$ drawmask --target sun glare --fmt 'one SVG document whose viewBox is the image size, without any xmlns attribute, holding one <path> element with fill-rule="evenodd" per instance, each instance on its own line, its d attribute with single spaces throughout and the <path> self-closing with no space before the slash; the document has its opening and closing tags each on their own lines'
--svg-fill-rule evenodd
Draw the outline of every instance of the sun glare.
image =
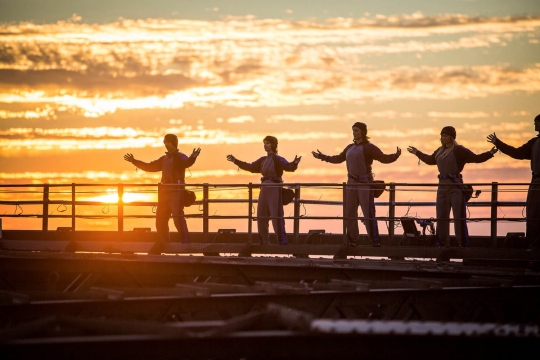
<svg viewBox="0 0 540 360">
<path fill-rule="evenodd" d="M 156 200 L 152 194 L 139 193 L 125 192 L 122 197 L 123 203 L 129 203 L 141 201 L 147 202 L 154 201 Z M 107 189 L 107 194 L 96 196 L 89 199 L 89 201 L 93 201 L 107 203 L 118 203 L 119 198 L 118 193 L 116 189 Z"/>
</svg>

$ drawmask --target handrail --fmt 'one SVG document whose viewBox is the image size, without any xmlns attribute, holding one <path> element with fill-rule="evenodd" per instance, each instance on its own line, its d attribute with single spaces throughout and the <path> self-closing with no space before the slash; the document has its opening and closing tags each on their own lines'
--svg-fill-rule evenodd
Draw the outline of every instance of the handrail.
<svg viewBox="0 0 540 360">
<path fill-rule="evenodd" d="M 272 184 L 252 183 L 252 187 L 277 186 L 298 186 L 298 185 L 311 187 L 320 186 L 329 187 L 333 186 L 338 187 L 342 187 L 343 183 L 282 183 Z M 218 183 L 214 184 L 204 183 L 192 183 L 188 184 L 184 184 L 188 187 L 203 187 L 207 185 L 213 187 L 247 187 L 249 184 L 229 183 Z M 68 187 L 73 185 L 71 184 L 0 184 L 0 188 L 5 187 Z M 397 186 L 420 187 L 424 186 L 431 187 L 437 187 L 446 184 L 432 183 L 406 183 L 391 182 L 383 184 L 387 186 L 393 185 Z M 101 183 L 97 184 L 93 183 L 77 183 L 76 187 L 105 187 L 118 186 L 118 183 Z M 155 183 L 150 184 L 146 183 L 134 184 L 130 184 L 122 183 L 121 185 L 128 187 L 157 187 Z M 529 186 L 531 182 L 521 183 L 508 183 L 494 182 L 496 183 L 503 186 Z M 465 182 L 464 185 L 479 186 L 491 186 L 493 182 L 485 183 L 475 183 Z M 175 184 L 161 184 L 161 186 L 178 186 Z M 454 186 L 457 184 L 451 183 L 445 185 Z M 349 186 L 354 186 L 354 184 L 346 184 Z M 356 184 L 359 186 L 366 185 L 364 184 Z"/>
<path fill-rule="evenodd" d="M 253 196 L 253 189 L 265 187 L 289 187 L 295 190 L 296 196 L 294 200 L 294 216 L 287 216 L 279 217 L 294 221 L 294 238 L 298 239 L 300 224 L 300 220 L 344 220 L 343 233 L 345 238 L 345 221 L 350 219 L 344 216 L 300 216 L 300 209 L 301 205 L 345 206 L 346 198 L 346 189 L 350 187 L 365 186 L 365 184 L 327 183 L 290 183 L 268 184 L 251 183 L 247 184 L 222 184 L 197 183 L 184 185 L 189 189 L 202 190 L 202 199 L 196 201 L 194 205 L 202 206 L 202 214 L 186 214 L 185 218 L 201 218 L 203 222 L 203 231 L 206 241 L 209 233 L 209 220 L 214 219 L 248 219 L 248 232 L 251 240 L 253 216 L 251 212 L 253 204 L 258 202 Z M 140 201 L 125 203 L 122 199 L 122 195 L 130 188 L 152 187 L 157 188 L 156 184 L 74 184 L 0 184 L 0 188 L 42 188 L 43 200 L 0 200 L 0 205 L 43 205 L 43 214 L 5 214 L 0 217 L 30 217 L 42 219 L 42 230 L 48 231 L 48 220 L 52 218 L 71 218 L 72 230 L 75 230 L 77 218 L 93 219 L 104 218 L 118 218 L 118 232 L 124 231 L 124 218 L 155 218 L 155 215 L 126 215 L 123 210 L 125 206 L 156 206 L 157 202 L 150 202 Z M 523 218 L 497 218 L 497 207 L 524 207 L 526 202 L 516 201 L 498 201 L 498 193 L 506 191 L 500 187 L 517 186 L 529 186 L 531 183 L 493 183 L 466 183 L 476 187 L 483 186 L 491 189 L 482 191 L 491 193 L 490 201 L 468 202 L 467 207 L 491 207 L 491 218 L 468 218 L 469 221 L 489 221 L 491 238 L 495 247 L 497 239 L 497 220 L 518 221 L 523 221 Z M 417 192 L 422 190 L 407 190 L 402 188 L 410 187 L 414 188 L 423 187 L 431 188 L 443 186 L 455 186 L 455 184 L 423 183 L 386 183 L 390 197 L 388 202 L 375 202 L 376 207 L 388 207 L 388 216 L 373 218 L 379 221 L 388 221 L 389 238 L 394 238 L 395 221 L 399 221 L 402 217 L 396 217 L 396 207 L 430 207 L 435 206 L 435 202 L 424 201 L 410 202 L 396 201 L 396 192 L 405 191 L 413 191 Z M 76 199 L 77 195 L 86 193 L 76 190 L 85 187 L 116 187 L 119 200 L 117 203 L 94 201 L 82 201 Z M 322 188 L 333 190 L 342 189 L 342 201 L 317 200 L 301 199 L 301 188 Z M 209 215 L 209 205 L 220 203 L 248 203 L 248 215 L 233 215 L 229 216 L 215 215 Z M 209 190 L 222 188 L 248 188 L 248 199 L 210 199 Z M 118 215 L 76 215 L 75 208 L 84 205 L 118 206 Z M 48 205 L 69 205 L 73 208 L 70 215 L 53 215 L 48 213 Z M 71 200 L 51 200 L 50 195 L 56 193 L 50 188 L 60 188 L 71 187 L 65 194 L 71 194 Z M 177 187 L 177 184 L 169 185 L 160 184 L 159 187 Z M 157 193 L 157 189 L 145 192 Z M 264 219 L 272 219 L 276 217 L 264 217 Z M 454 220 L 463 220 L 456 217 Z M 439 219 L 429 218 L 435 221 Z"/>
</svg>

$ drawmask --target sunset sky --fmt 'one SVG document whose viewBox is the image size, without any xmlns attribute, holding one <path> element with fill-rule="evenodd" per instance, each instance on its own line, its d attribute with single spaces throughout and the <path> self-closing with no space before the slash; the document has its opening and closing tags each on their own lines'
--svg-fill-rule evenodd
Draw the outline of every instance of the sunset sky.
<svg viewBox="0 0 540 360">
<path fill-rule="evenodd" d="M 163 155 L 162 137 L 171 132 L 180 136 L 180 150 L 189 155 L 194 147 L 201 147 L 203 152 L 189 174 L 188 183 L 257 183 L 260 177 L 240 171 L 225 159 L 228 153 L 250 162 L 263 155 L 262 140 L 267 134 L 279 137 L 279 154 L 292 161 L 295 155 L 303 156 L 298 172 L 285 174 L 285 182 L 343 182 L 346 178 L 345 166 L 322 163 L 312 157 L 310 151 L 318 149 L 327 154 L 338 154 L 351 140 L 351 125 L 357 121 L 367 122 L 372 142 L 388 154 L 401 147 L 404 153 L 395 165 L 374 164 L 377 179 L 401 182 L 436 182 L 437 168 L 424 165 L 405 151 L 409 144 L 430 153 L 438 146 L 440 129 L 447 124 L 457 128 L 457 141 L 477 153 L 491 149 L 485 138 L 492 131 L 509 144 L 520 145 L 535 135 L 533 120 L 540 110 L 540 1 L 470 0 L 419 1 L 356 0 L 220 1 L 128 1 L 0 0 L 0 183 L 158 183 L 159 175 L 137 171 L 121 157 L 126 151 L 147 162 Z M 464 172 L 466 182 L 529 182 L 531 164 L 498 154 L 489 163 L 468 165 Z M 424 198 L 419 193 L 402 197 L 406 200 Z M 1 208 L 2 212 L 13 212 L 12 207 Z M 229 197 L 245 195 L 221 194 Z"/>
</svg>

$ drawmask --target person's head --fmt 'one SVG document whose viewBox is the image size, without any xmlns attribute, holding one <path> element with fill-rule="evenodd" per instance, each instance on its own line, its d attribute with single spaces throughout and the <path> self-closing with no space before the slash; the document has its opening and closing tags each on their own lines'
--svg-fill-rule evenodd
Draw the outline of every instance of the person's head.
<svg viewBox="0 0 540 360">
<path fill-rule="evenodd" d="M 173 151 L 177 149 L 178 143 L 178 139 L 176 135 L 172 134 L 166 134 L 164 138 L 163 142 L 165 146 L 168 151 Z"/>
<path fill-rule="evenodd" d="M 366 142 L 370 139 L 367 135 L 368 131 L 367 126 L 365 123 L 360 122 L 356 122 L 352 127 L 353 137 L 355 141 L 364 141 Z"/>
<path fill-rule="evenodd" d="M 441 144 L 446 147 L 449 147 L 454 143 L 457 136 L 455 128 L 451 126 L 445 126 L 441 131 Z"/>
<path fill-rule="evenodd" d="M 536 116 L 534 121 L 535 125 L 535 131 L 539 131 L 540 133 L 540 114 Z"/>
<path fill-rule="evenodd" d="M 277 153 L 278 141 L 276 137 L 272 136 L 267 136 L 263 139 L 264 149 L 266 152 L 270 152 Z"/>
</svg>

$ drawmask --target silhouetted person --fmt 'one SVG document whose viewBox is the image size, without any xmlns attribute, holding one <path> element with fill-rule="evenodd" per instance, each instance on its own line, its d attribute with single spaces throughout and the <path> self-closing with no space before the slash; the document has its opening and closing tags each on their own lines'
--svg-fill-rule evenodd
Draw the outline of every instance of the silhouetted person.
<svg viewBox="0 0 540 360">
<path fill-rule="evenodd" d="M 168 223 L 171 215 L 182 242 L 189 243 L 188 229 L 184 214 L 183 198 L 185 179 L 185 169 L 193 165 L 200 153 L 200 148 L 194 150 L 189 158 L 178 150 L 178 139 L 176 135 L 172 134 L 166 134 L 163 141 L 167 151 L 165 155 L 154 161 L 147 163 L 135 159 L 133 155 L 129 153 L 124 155 L 124 159 L 142 170 L 149 172 L 162 172 L 161 184 L 165 186 L 158 186 L 158 204 L 156 212 L 156 225 L 159 241 L 169 241 L 169 228 Z"/>
<path fill-rule="evenodd" d="M 294 161 L 289 163 L 286 159 L 277 155 L 278 139 L 272 136 L 267 136 L 263 139 L 264 149 L 268 154 L 251 163 L 243 162 L 237 159 L 232 155 L 227 155 L 227 160 L 232 162 L 240 168 L 249 172 L 262 174 L 261 182 L 264 184 L 276 184 L 276 186 L 262 186 L 259 196 L 257 210 L 257 222 L 260 245 L 266 245 L 269 241 L 269 218 L 263 219 L 265 217 L 273 217 L 272 222 L 275 234 L 280 245 L 287 245 L 283 207 L 282 188 L 279 184 L 283 182 L 282 176 L 284 171 L 295 172 L 302 157 L 295 156 Z"/>
<path fill-rule="evenodd" d="M 333 156 L 328 156 L 323 154 L 318 150 L 312 153 L 315 158 L 331 163 L 336 164 L 346 162 L 348 174 L 348 184 L 366 184 L 361 186 L 347 187 L 346 192 L 345 217 L 350 218 L 346 223 L 348 242 L 348 246 L 357 246 L 359 241 L 358 216 L 358 206 L 361 206 L 364 217 L 363 221 L 366 227 L 367 233 L 374 246 L 381 247 L 380 238 L 376 218 L 374 199 L 374 193 L 370 184 L 373 182 L 372 165 L 374 159 L 385 164 L 394 163 L 402 153 L 398 146 L 396 154 L 385 155 L 379 148 L 370 142 L 367 135 L 368 131 L 366 124 L 357 121 L 352 127 L 353 138 L 353 143 L 348 145 L 341 154 Z"/>
<path fill-rule="evenodd" d="M 429 165 L 437 165 L 440 174 L 438 176 L 440 184 L 437 191 L 436 207 L 437 227 L 436 231 L 437 241 L 437 246 L 445 245 L 449 247 L 449 218 L 451 208 L 454 218 L 455 235 L 459 245 L 465 247 L 470 247 L 467 224 L 466 223 L 466 201 L 463 189 L 463 177 L 461 173 L 466 163 L 482 163 L 492 158 L 497 151 L 494 147 L 490 151 L 477 155 L 468 149 L 456 143 L 456 130 L 451 126 L 446 126 L 441 131 L 441 147 L 436 150 L 431 156 L 423 153 L 412 146 L 408 147 L 408 151 L 417 156 L 420 160 Z"/>
<path fill-rule="evenodd" d="M 539 138 L 540 134 L 536 137 L 530 140 L 525 144 L 518 148 L 513 147 L 504 143 L 493 133 L 488 136 L 488 142 L 493 143 L 502 153 L 506 154 L 515 159 L 524 160 L 531 160 L 532 178 L 527 197 L 526 210 L 526 232 L 529 245 L 529 250 L 540 250 L 540 142 Z M 540 114 L 534 119 L 535 131 L 540 132 Z"/>
</svg>

